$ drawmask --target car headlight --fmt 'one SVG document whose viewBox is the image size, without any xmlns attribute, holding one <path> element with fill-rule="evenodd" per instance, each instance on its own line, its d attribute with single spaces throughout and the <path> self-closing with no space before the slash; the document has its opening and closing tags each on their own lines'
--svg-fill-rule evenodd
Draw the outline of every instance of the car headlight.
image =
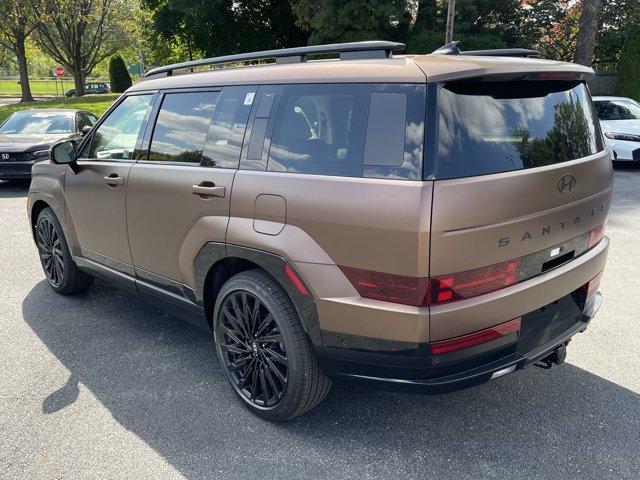
<svg viewBox="0 0 640 480">
<path fill-rule="evenodd" d="M 611 132 L 606 132 L 605 131 L 604 136 L 610 139 L 621 140 L 625 141 L 640 142 L 640 135 L 627 134 Z"/>
<path fill-rule="evenodd" d="M 49 149 L 45 149 L 43 150 L 39 150 L 31 152 L 30 153 L 31 156 L 38 158 L 47 157 L 49 154 Z"/>
</svg>

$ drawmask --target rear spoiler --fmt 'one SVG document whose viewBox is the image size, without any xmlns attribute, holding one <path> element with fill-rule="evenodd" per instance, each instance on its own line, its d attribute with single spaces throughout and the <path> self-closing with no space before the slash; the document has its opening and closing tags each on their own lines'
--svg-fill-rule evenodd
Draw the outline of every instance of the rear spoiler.
<svg viewBox="0 0 640 480">
<path fill-rule="evenodd" d="M 458 55 L 481 56 L 521 57 L 524 58 L 539 58 L 539 54 L 537 51 L 528 49 L 520 48 L 498 49 L 479 50 L 461 51 L 459 47 L 459 41 L 453 41 L 443 46 L 432 52 L 432 54 L 441 55 Z"/>
</svg>

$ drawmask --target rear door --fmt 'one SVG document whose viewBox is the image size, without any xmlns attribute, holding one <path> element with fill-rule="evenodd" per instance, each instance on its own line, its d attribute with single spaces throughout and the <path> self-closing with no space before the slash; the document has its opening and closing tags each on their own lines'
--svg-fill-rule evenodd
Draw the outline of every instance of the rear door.
<svg viewBox="0 0 640 480">
<path fill-rule="evenodd" d="M 513 267 L 513 279 L 504 278 L 495 281 L 519 282 L 570 261 L 586 251 L 589 231 L 604 223 L 611 199 L 612 169 L 610 160 L 605 150 L 586 86 L 577 82 L 530 81 L 526 82 L 492 82 L 439 84 L 430 86 L 429 96 L 437 98 L 438 109 L 433 110 L 427 150 L 427 177 L 435 180 L 432 219 L 430 276 L 439 277 L 498 264 L 503 264 L 494 273 Z M 432 307 L 431 325 L 432 341 L 480 330 L 504 321 L 499 310 L 453 312 L 467 304 L 452 304 Z M 473 296 L 472 279 L 465 288 L 468 295 Z M 517 258 L 520 265 L 505 263 Z M 465 292 L 460 290 L 460 299 L 465 298 Z M 490 272 L 482 274 L 483 283 Z M 558 298 L 566 293 L 558 291 Z"/>
<path fill-rule="evenodd" d="M 193 286 L 192 270 L 193 260 L 200 249 L 207 241 L 224 242 L 229 215 L 229 204 L 234 176 L 237 169 L 254 87 L 227 87 L 223 89 L 204 90 L 170 91 L 163 93 L 156 106 L 155 127 L 147 129 L 145 141 L 149 153 L 132 168 L 127 203 L 127 214 L 131 253 L 137 276 L 147 282 L 181 294 L 183 285 Z"/>
</svg>

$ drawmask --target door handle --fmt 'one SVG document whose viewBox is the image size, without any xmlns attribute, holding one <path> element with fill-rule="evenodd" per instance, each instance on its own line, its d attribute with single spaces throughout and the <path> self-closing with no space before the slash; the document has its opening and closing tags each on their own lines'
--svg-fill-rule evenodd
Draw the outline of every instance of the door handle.
<svg viewBox="0 0 640 480">
<path fill-rule="evenodd" d="M 104 177 L 104 182 L 111 187 L 122 186 L 124 186 L 124 177 L 122 177 L 116 174 L 111 174 L 109 175 Z"/>
<path fill-rule="evenodd" d="M 206 199 L 214 197 L 220 198 L 224 198 L 226 194 L 226 188 L 223 186 L 217 186 L 212 182 L 205 181 L 198 185 L 192 185 L 192 193 L 197 196 L 203 199 Z"/>
</svg>

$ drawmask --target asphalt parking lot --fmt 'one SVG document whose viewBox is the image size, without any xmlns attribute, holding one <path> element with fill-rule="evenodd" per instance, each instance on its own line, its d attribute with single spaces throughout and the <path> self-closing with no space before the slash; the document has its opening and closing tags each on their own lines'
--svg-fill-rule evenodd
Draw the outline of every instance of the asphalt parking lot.
<svg viewBox="0 0 640 480">
<path fill-rule="evenodd" d="M 614 201 L 607 232 L 611 242 L 608 265 L 601 288 L 606 302 L 588 330 L 571 343 L 566 364 L 547 371 L 533 367 L 469 390 L 439 396 L 418 396 L 336 387 L 321 406 L 306 416 L 285 424 L 269 424 L 256 419 L 236 401 L 216 361 L 211 339 L 199 330 L 100 282 L 86 293 L 69 299 L 55 294 L 44 281 L 25 215 L 26 187 L 0 182 L 0 478 L 10 479 L 159 479 L 392 478 L 488 478 L 565 479 L 640 478 L 640 168 L 616 168 Z"/>
</svg>

